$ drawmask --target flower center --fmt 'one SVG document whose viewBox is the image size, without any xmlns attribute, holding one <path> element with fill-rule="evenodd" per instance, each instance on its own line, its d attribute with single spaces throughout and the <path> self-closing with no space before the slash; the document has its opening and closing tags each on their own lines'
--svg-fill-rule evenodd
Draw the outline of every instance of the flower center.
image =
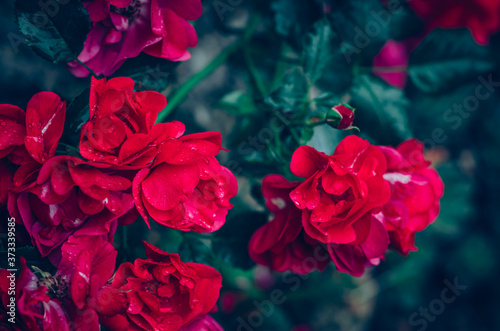
<svg viewBox="0 0 500 331">
<path fill-rule="evenodd" d="M 158 281 L 154 280 L 146 282 L 142 285 L 144 291 L 155 295 L 157 294 L 157 290 L 159 286 L 160 285 Z"/>
<path fill-rule="evenodd" d="M 128 18 L 130 20 L 132 20 L 139 16 L 141 11 L 142 0 L 133 0 L 129 6 L 125 8 L 119 8 L 115 6 L 111 5 L 110 7 L 110 11 L 114 12 Z"/>
<path fill-rule="evenodd" d="M 46 287 L 48 291 L 47 294 L 52 298 L 56 298 L 63 302 L 64 302 L 67 296 L 68 292 L 68 287 L 67 282 L 63 279 L 61 275 L 54 276 L 48 276 L 38 280 L 37 285 Z"/>
</svg>

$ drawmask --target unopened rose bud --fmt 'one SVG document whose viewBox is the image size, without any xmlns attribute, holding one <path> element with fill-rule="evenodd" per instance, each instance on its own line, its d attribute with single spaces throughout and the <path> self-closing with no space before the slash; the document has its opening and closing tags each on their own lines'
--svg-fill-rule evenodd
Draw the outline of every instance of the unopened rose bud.
<svg viewBox="0 0 500 331">
<path fill-rule="evenodd" d="M 350 128 L 352 125 L 355 117 L 354 113 L 355 109 L 347 105 L 343 104 L 339 104 L 328 111 L 326 118 L 327 124 L 336 129 L 343 130 Z"/>
</svg>

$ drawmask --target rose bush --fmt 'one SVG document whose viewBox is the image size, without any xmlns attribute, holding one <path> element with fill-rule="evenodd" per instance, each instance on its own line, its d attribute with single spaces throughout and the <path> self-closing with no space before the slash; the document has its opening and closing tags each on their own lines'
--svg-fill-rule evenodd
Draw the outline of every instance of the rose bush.
<svg viewBox="0 0 500 331">
<path fill-rule="evenodd" d="M 380 51 L 373 60 L 373 69 L 374 73 L 392 85 L 401 89 L 405 88 L 408 75 L 407 70 L 409 58 L 409 55 L 411 47 L 409 42 L 399 42 L 391 39 L 387 41 Z"/>
</svg>

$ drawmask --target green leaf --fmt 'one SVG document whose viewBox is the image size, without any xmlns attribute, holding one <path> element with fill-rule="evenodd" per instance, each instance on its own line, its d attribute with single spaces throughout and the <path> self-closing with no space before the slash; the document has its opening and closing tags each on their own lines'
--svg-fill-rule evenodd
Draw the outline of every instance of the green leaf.
<svg viewBox="0 0 500 331">
<path fill-rule="evenodd" d="M 85 40 L 91 28 L 91 22 L 89 17 L 80 0 L 69 0 L 63 1 L 55 0 L 51 2 L 35 0 L 16 0 L 15 6 L 18 26 L 21 32 L 26 38 L 29 44 L 37 54 L 46 59 L 55 63 L 66 63 L 75 60 L 83 49 Z"/>
<path fill-rule="evenodd" d="M 455 30 L 448 30 L 436 29 L 420 44 L 410 57 L 409 62 L 409 77 L 418 88 L 425 92 L 432 93 L 437 93 L 448 89 L 452 89 L 483 73 L 489 72 L 495 68 L 495 62 L 488 47 L 478 45 L 473 39 L 469 31 L 465 29 Z"/>
<path fill-rule="evenodd" d="M 227 220 L 225 224 L 216 234 L 217 241 L 214 241 L 213 246 L 213 251 L 218 258 L 230 266 L 246 270 L 248 270 L 256 264 L 250 259 L 248 252 L 248 244 L 252 235 L 256 230 L 267 222 L 267 217 L 265 213 L 252 212 L 248 212 L 236 215 Z"/>
<path fill-rule="evenodd" d="M 391 13 L 391 19 L 389 24 L 389 28 L 390 38 L 397 41 L 403 41 L 420 34 L 424 27 L 422 20 L 420 20 L 414 10 L 410 8 L 407 4 L 402 3 L 400 7 L 396 10 Z"/>
<path fill-rule="evenodd" d="M 392 15 L 385 9 L 380 0 L 350 0 L 348 1 L 335 1 L 330 15 L 333 29 L 337 32 L 342 45 L 344 62 L 346 65 L 356 63 L 367 66 L 372 64 L 373 59 L 389 38 L 389 21 Z M 384 12 L 387 13 L 389 18 L 379 15 Z"/>
<path fill-rule="evenodd" d="M 470 95 L 474 96 L 478 85 L 480 81 L 475 80 L 461 85 L 452 90 L 444 91 L 438 94 L 432 94 L 417 90 L 413 91 L 411 98 L 411 110 L 409 118 L 415 136 L 427 142 L 425 148 L 432 148 L 433 144 L 438 145 L 445 144 L 448 148 L 460 150 L 470 142 L 470 138 L 469 131 L 474 122 L 474 116 L 482 116 L 479 111 L 475 111 L 470 112 L 463 106 L 465 97 Z M 479 108 L 482 110 L 491 107 L 497 107 L 499 100 L 496 94 L 493 94 L 486 100 L 481 101 Z M 497 121 L 491 121 L 496 126 Z"/>
<path fill-rule="evenodd" d="M 224 96 L 217 104 L 216 107 L 220 108 L 228 112 L 237 116 L 241 116 L 253 114 L 257 110 L 252 97 L 248 93 L 241 91 L 234 91 Z"/>
<path fill-rule="evenodd" d="M 175 78 L 175 70 L 180 62 L 175 62 L 155 57 L 146 54 L 142 54 L 137 57 L 127 60 L 111 77 L 129 77 L 133 79 L 136 84 L 135 89 L 137 91 L 152 90 L 160 92 L 164 91 Z"/>
<path fill-rule="evenodd" d="M 379 77 L 369 74 L 365 74 L 357 77 L 351 90 L 352 96 L 352 100 L 351 104 L 356 110 L 356 125 L 360 128 L 362 132 L 366 132 L 380 140 L 379 142 L 383 144 L 396 144 L 412 136 L 408 123 L 407 114 L 410 104 L 403 91 L 390 85 Z"/>
<path fill-rule="evenodd" d="M 292 0 L 274 0 L 271 4 L 271 8 L 275 14 L 275 29 L 277 33 L 283 36 L 289 36 L 293 31 L 299 27 L 295 23 L 298 18 L 296 14 L 297 10 L 297 5 L 296 1 Z"/>
<path fill-rule="evenodd" d="M 313 103 L 317 111 L 323 114 L 327 113 L 332 108 L 342 102 L 341 101 L 340 98 L 332 93 L 324 92 L 314 98 Z"/>
<path fill-rule="evenodd" d="M 90 113 L 89 106 L 90 88 L 88 88 L 83 91 L 69 103 L 67 108 L 65 121 L 64 126 L 63 135 L 60 141 L 72 146 L 78 146 L 80 139 L 80 131 L 83 124 L 89 120 Z"/>
<path fill-rule="evenodd" d="M 340 49 L 335 46 L 338 42 L 336 33 L 332 30 L 330 22 L 325 17 L 315 23 L 312 32 L 307 35 L 304 41 L 303 55 L 304 61 L 304 71 L 312 83 L 321 78 L 325 71 L 329 66 L 333 58 L 334 53 Z"/>
<path fill-rule="evenodd" d="M 307 143 L 308 142 L 311 140 L 314 134 L 314 128 L 312 128 L 308 126 L 303 126 L 301 130 L 301 137 L 303 141 Z"/>
<path fill-rule="evenodd" d="M 303 104 L 307 100 L 309 88 L 309 84 L 303 71 L 299 68 L 296 68 L 285 74 L 282 83 L 280 87 L 271 93 L 271 95 L 264 100 L 266 104 L 279 110 L 283 113 L 296 113 Z"/>
<path fill-rule="evenodd" d="M 270 7 L 274 15 L 274 27 L 277 34 L 287 39 L 291 45 L 297 48 L 300 47 L 300 43 L 304 35 L 312 24 L 319 18 L 318 14 L 320 13 L 319 8 L 315 6 L 310 2 L 305 6 L 303 0 L 272 0 Z"/>
</svg>

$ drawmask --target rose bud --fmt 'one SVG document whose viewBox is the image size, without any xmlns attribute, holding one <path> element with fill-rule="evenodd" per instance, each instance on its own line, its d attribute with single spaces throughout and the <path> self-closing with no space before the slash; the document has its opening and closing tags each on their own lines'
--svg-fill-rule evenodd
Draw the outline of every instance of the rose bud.
<svg viewBox="0 0 500 331">
<path fill-rule="evenodd" d="M 347 105 L 343 104 L 339 104 L 328 111 L 326 117 L 326 123 L 335 129 L 344 130 L 351 128 L 355 117 L 354 113 L 355 109 Z"/>
</svg>

